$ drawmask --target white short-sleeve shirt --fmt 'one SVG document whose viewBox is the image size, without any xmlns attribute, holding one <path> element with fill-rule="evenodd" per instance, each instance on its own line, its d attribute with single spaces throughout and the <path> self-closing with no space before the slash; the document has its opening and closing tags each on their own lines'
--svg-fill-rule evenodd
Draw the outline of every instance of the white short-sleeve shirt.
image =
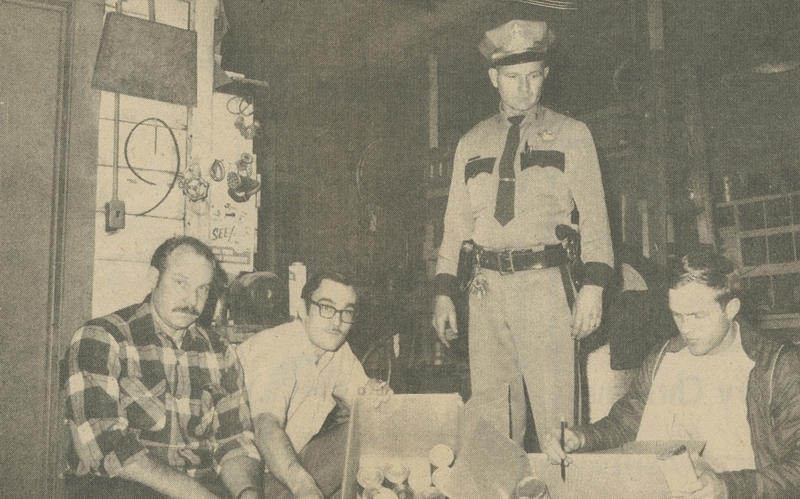
<svg viewBox="0 0 800 499">
<path fill-rule="evenodd" d="M 296 452 L 300 452 L 319 431 L 339 398 L 350 408 L 360 386 L 364 386 L 368 379 L 361 364 L 346 342 L 335 352 L 326 352 L 318 358 L 301 322 L 297 320 L 258 333 L 241 344 L 237 350 L 245 375 L 245 385 L 247 389 L 253 419 L 262 414 L 270 414 L 280 421 Z"/>
</svg>

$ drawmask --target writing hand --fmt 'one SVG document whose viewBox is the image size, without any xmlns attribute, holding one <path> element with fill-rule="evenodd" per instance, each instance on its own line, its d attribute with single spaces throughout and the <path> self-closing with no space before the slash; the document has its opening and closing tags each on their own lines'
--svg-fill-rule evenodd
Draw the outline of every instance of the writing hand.
<svg viewBox="0 0 800 499">
<path fill-rule="evenodd" d="M 698 479 L 704 485 L 701 489 L 686 496 L 686 499 L 728 499 L 728 493 L 726 484 L 701 457 L 700 459 L 695 461 L 696 470 L 698 473 Z"/>
<path fill-rule="evenodd" d="M 548 455 L 549 461 L 553 464 L 560 464 L 563 460 L 566 466 L 572 462 L 572 458 L 568 456 L 568 453 L 574 452 L 580 449 L 584 443 L 581 435 L 565 427 L 564 434 L 564 448 L 561 447 L 560 441 L 560 430 L 555 430 L 548 434 L 545 439 L 544 451 Z"/>
</svg>

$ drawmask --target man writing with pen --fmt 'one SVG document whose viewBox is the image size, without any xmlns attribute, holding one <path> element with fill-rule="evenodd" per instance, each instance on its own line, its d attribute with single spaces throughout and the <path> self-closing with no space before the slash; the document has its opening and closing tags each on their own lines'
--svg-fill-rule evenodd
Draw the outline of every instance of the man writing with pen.
<svg viewBox="0 0 800 499">
<path fill-rule="evenodd" d="M 741 283 L 735 266 L 723 257 L 711 254 L 691 254 L 684 257 L 671 282 L 669 293 L 669 305 L 680 334 L 653 351 L 637 373 L 626 395 L 616 402 L 608 416 L 593 424 L 555 431 L 548 435 L 544 447 L 551 461 L 568 465 L 573 461 L 567 453 L 615 448 L 633 440 L 695 440 L 707 442 L 702 457 L 694 463 L 702 488 L 688 496 L 692 498 L 800 498 L 800 351 L 791 343 L 766 334 L 737 318 L 741 305 L 740 297 Z"/>
<path fill-rule="evenodd" d="M 356 315 L 357 294 L 353 283 L 348 276 L 335 272 L 327 272 L 311 276 L 300 293 L 306 305 L 300 309 L 297 320 L 259 333 L 242 343 L 237 350 L 245 373 L 245 381 L 250 401 L 256 444 L 265 461 L 265 497 L 272 499 L 319 499 L 331 497 L 341 487 L 347 432 L 347 424 L 325 424 L 337 403 L 351 409 L 357 395 L 391 395 L 392 391 L 384 382 L 368 378 L 361 364 L 345 341 Z"/>
</svg>

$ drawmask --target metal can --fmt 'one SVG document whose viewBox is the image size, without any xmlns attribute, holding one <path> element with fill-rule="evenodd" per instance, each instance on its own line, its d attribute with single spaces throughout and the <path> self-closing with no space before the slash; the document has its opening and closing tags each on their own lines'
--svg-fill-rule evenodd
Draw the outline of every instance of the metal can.
<svg viewBox="0 0 800 499">
<path fill-rule="evenodd" d="M 545 483 L 536 477 L 529 476 L 522 479 L 516 486 L 514 494 L 515 499 L 550 499 L 549 491 Z"/>
<path fill-rule="evenodd" d="M 441 467 L 436 470 L 432 475 L 432 482 L 434 486 L 441 490 L 447 490 L 447 484 L 449 479 L 453 472 L 453 469 L 449 467 Z"/>
<path fill-rule="evenodd" d="M 361 466 L 358 471 L 356 477 L 360 492 L 360 496 L 364 499 L 372 499 L 382 487 L 382 483 L 384 479 L 383 471 L 379 467 L 367 466 Z"/>
<path fill-rule="evenodd" d="M 447 444 L 438 444 L 432 448 L 429 453 L 430 471 L 432 476 L 437 469 L 451 466 L 455 458 L 453 450 Z"/>
<path fill-rule="evenodd" d="M 435 487 L 430 487 L 421 491 L 419 498 L 422 499 L 446 499 L 445 495 Z"/>
<path fill-rule="evenodd" d="M 441 467 L 449 467 L 453 462 L 455 457 L 452 449 L 447 444 L 438 444 L 433 447 L 429 453 L 429 459 L 430 463 L 438 468 Z"/>
<path fill-rule="evenodd" d="M 378 494 L 373 499 L 399 499 L 393 490 L 383 487 L 378 490 Z"/>
<path fill-rule="evenodd" d="M 413 499 L 414 495 L 412 490 L 406 483 L 401 483 L 394 486 L 391 490 L 394 492 L 398 499 Z"/>
<path fill-rule="evenodd" d="M 365 489 L 361 496 L 361 499 L 398 499 L 396 495 L 393 491 L 385 487 L 381 487 Z"/>
</svg>

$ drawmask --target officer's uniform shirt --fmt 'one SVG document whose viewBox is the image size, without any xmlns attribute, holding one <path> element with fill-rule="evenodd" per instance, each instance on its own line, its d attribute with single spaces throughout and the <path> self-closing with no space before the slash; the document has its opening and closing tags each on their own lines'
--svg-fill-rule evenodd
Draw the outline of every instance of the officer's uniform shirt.
<svg viewBox="0 0 800 499">
<path fill-rule="evenodd" d="M 499 165 L 510 123 L 502 112 L 476 125 L 461 139 L 455 153 L 453 173 L 444 223 L 444 234 L 438 257 L 437 274 L 455 275 L 462 241 L 470 239 L 488 249 L 525 249 L 542 250 L 544 246 L 559 243 L 554 228 L 560 224 L 570 224 L 574 206 L 579 210 L 582 256 L 585 266 L 584 283 L 604 286 L 612 274 L 613 258 L 607 213 L 598 160 L 593 139 L 585 124 L 538 105 L 527 112 L 520 126 L 520 146 L 515 158 L 515 217 L 503 227 L 494 217 L 499 175 Z"/>
</svg>

